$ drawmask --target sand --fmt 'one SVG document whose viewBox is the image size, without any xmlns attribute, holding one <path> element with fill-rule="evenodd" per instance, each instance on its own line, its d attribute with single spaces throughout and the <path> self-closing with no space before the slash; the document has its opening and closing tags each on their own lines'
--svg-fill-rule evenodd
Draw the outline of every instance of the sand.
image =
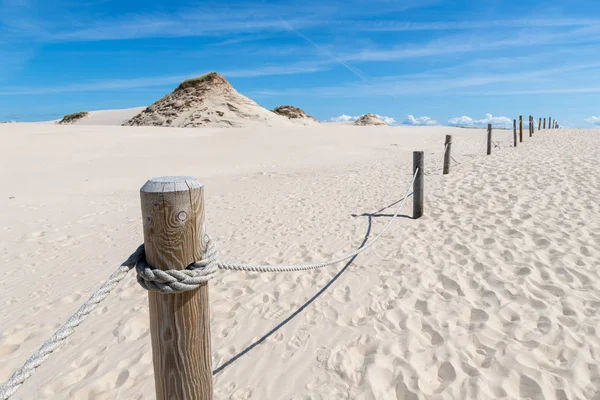
<svg viewBox="0 0 600 400">
<path fill-rule="evenodd" d="M 318 261 L 356 249 L 367 234 L 377 235 L 393 211 L 384 208 L 400 199 L 410 179 L 413 150 L 424 150 L 428 171 L 436 165 L 446 134 L 454 135 L 453 154 L 459 163 L 448 176 L 427 175 L 425 213 L 420 220 L 411 220 L 411 202 L 376 246 L 357 258 L 317 299 L 256 347 L 214 376 L 215 399 L 600 399 L 600 278 L 597 265 L 600 258 L 600 131 L 566 130 L 538 133 L 514 150 L 510 131 L 494 131 L 500 145 L 491 156 L 484 156 L 484 130 L 441 127 L 361 127 L 337 124 L 281 129 L 187 129 L 140 127 L 9 124 L 0 126 L 0 174 L 3 184 L 0 199 L 0 264 L 2 268 L 0 299 L 0 381 L 6 380 L 142 241 L 139 189 L 149 177 L 164 175 L 196 175 L 206 186 L 207 227 L 226 260 L 262 263 Z M 131 274 L 48 362 L 23 387 L 13 399 L 152 399 L 154 394 L 147 298 Z M 312 272 L 267 274 L 225 273 L 210 282 L 213 368 L 223 365 L 292 314 L 342 270 L 342 265 Z"/>
<path fill-rule="evenodd" d="M 126 122 L 145 109 L 147 107 L 136 107 L 134 108 L 111 110 L 106 110 L 90 111 L 87 116 L 70 123 L 68 125 L 121 125 Z M 47 123 L 55 123 L 61 120 L 61 119 L 50 121 Z"/>
</svg>

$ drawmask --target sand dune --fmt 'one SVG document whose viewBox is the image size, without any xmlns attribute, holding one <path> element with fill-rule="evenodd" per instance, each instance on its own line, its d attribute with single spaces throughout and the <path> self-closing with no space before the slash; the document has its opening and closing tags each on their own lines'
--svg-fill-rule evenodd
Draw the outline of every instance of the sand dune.
<svg viewBox="0 0 600 400">
<path fill-rule="evenodd" d="M 376 115 L 372 113 L 369 113 L 364 115 L 357 119 L 354 123 L 355 125 L 364 126 L 366 126 L 388 125 L 388 124 Z"/>
<path fill-rule="evenodd" d="M 159 100 L 124 124 L 132 126 L 142 126 L 193 127 L 237 127 L 288 126 L 292 124 L 290 120 L 262 107 L 252 100 L 238 93 L 225 78 L 217 73 L 213 72 L 200 77 L 184 81 L 171 93 Z"/>
<path fill-rule="evenodd" d="M 597 265 L 600 258 L 600 135 L 598 131 L 566 130 L 538 133 L 514 150 L 510 131 L 494 131 L 498 143 L 491 156 L 484 156 L 485 130 L 438 127 L 355 127 L 337 124 L 281 129 L 184 129 L 6 124 L 0 127 L 0 174 L 5 185 L 0 198 L 0 263 L 3 267 L 0 330 L 0 381 L 9 377 L 142 240 L 138 190 L 149 177 L 161 175 L 196 175 L 206 186 L 207 227 L 225 260 L 266 263 L 320 261 L 355 249 L 369 232 L 371 237 L 381 230 L 410 180 L 413 150 L 425 150 L 426 169 L 433 170 L 441 154 L 445 134 L 453 134 L 453 154 L 457 161 L 449 176 L 427 175 L 425 214 L 419 221 L 401 217 L 372 249 L 357 258 L 328 289 L 289 322 L 215 376 L 215 399 L 600 399 L 600 278 Z M 147 296 L 131 275 L 20 390 L 14 399 L 154 399 Z M 278 325 L 343 269 L 342 265 L 312 272 L 264 274 L 224 273 L 210 283 L 214 368 L 219 367 Z M 27 147 L 28 158 L 17 150 Z M 403 214 L 411 215 L 410 201 Z"/>
</svg>

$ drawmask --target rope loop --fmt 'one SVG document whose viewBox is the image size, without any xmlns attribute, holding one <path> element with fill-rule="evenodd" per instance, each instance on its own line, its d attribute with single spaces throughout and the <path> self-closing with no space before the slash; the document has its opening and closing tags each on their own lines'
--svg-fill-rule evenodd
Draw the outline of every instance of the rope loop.
<svg viewBox="0 0 600 400">
<path fill-rule="evenodd" d="M 143 288 L 147 290 L 165 293 L 179 293 L 198 289 L 204 283 L 211 279 L 216 273 L 218 269 L 218 252 L 215 244 L 207 234 L 204 238 L 206 252 L 202 259 L 189 265 L 185 270 L 162 270 L 154 268 L 148 264 L 143 253 L 136 265 L 137 281 Z"/>
</svg>

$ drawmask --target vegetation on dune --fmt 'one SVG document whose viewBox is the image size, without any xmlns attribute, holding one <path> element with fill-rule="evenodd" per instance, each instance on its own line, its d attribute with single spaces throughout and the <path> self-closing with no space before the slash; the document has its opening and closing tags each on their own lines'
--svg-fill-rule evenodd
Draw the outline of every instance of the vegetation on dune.
<svg viewBox="0 0 600 400">
<path fill-rule="evenodd" d="M 198 77 L 188 79 L 183 81 L 175 90 L 180 90 L 185 89 L 190 87 L 194 87 L 202 83 L 228 83 L 224 77 L 216 72 L 210 72 Z"/>
<path fill-rule="evenodd" d="M 70 123 L 74 122 L 80 119 L 85 117 L 89 114 L 88 111 L 81 111 L 83 112 L 79 112 L 65 115 L 61 121 L 59 121 L 59 124 L 63 124 Z"/>
</svg>

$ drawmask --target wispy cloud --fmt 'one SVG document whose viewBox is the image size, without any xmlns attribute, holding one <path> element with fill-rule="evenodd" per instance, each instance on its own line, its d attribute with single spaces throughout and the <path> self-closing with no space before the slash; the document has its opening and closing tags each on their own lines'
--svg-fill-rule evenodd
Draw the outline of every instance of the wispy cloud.
<svg viewBox="0 0 600 400">
<path fill-rule="evenodd" d="M 126 79 L 115 79 L 92 82 L 62 85 L 60 86 L 42 87 L 7 88 L 0 87 L 0 95 L 33 95 L 78 92 L 122 90 L 144 88 L 159 87 L 171 85 L 175 85 L 186 79 L 204 74 L 208 71 L 187 74 L 156 77 L 150 77 Z M 263 76 L 273 76 L 290 75 L 311 73 L 328 69 L 328 65 L 320 63 L 300 63 L 290 65 L 268 66 L 245 69 L 218 71 L 227 78 L 249 78 Z"/>
<path fill-rule="evenodd" d="M 348 98 L 397 95 L 446 94 L 457 93 L 466 94 L 463 89 L 478 87 L 484 88 L 493 85 L 503 84 L 501 88 L 495 87 L 493 91 L 481 90 L 481 94 L 492 93 L 512 92 L 512 90 L 506 90 L 509 84 L 514 86 L 516 90 L 527 92 L 520 87 L 531 85 L 532 81 L 555 76 L 565 76 L 565 73 L 589 70 L 594 71 L 600 67 L 600 62 L 568 65 L 563 65 L 547 68 L 534 69 L 523 72 L 496 73 L 483 75 L 479 74 L 473 74 L 465 76 L 461 76 L 456 73 L 444 75 L 431 74 L 431 76 L 407 75 L 390 76 L 375 78 L 369 82 L 361 82 L 336 86 L 308 88 L 291 88 L 280 90 L 260 90 L 254 91 L 254 95 L 263 96 L 277 96 L 282 95 L 303 96 L 344 97 Z M 598 90 L 585 89 L 591 92 Z M 475 95 L 480 92 L 470 92 Z M 456 68 L 460 71 L 460 67 Z"/>
<path fill-rule="evenodd" d="M 370 31 L 394 32 L 413 31 L 440 31 L 463 30 L 478 30 L 483 29 L 488 30 L 498 28 L 542 28 L 565 27 L 590 26 L 596 25 L 600 23 L 600 19 L 574 19 L 570 18 L 562 19 L 526 19 L 504 19 L 477 21 L 442 21 L 420 22 L 396 20 L 362 21 L 331 21 L 330 24 L 341 26 L 347 26 L 353 29 L 358 29 Z"/>
<path fill-rule="evenodd" d="M 588 118 L 585 118 L 585 121 L 591 124 L 598 126 L 600 126 L 600 116 L 592 116 Z"/>
</svg>

